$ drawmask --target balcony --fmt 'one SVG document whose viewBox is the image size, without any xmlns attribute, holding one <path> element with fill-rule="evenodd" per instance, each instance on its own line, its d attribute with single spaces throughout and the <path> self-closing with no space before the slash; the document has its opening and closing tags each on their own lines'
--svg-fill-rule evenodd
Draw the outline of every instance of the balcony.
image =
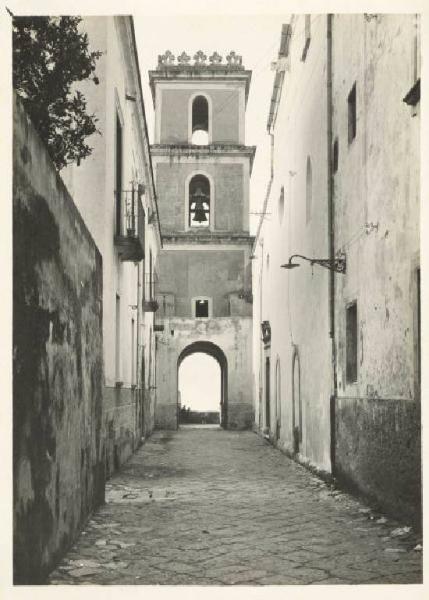
<svg viewBox="0 0 429 600">
<path fill-rule="evenodd" d="M 140 187 L 132 185 L 131 190 L 123 190 L 116 193 L 116 224 L 114 242 L 121 260 L 125 261 L 140 262 L 144 257 L 145 215 L 141 198 Z"/>
<path fill-rule="evenodd" d="M 144 292 L 143 307 L 143 312 L 152 312 L 154 313 L 158 310 L 159 306 L 158 302 L 156 298 L 156 291 L 158 280 L 156 273 L 145 274 Z"/>
</svg>

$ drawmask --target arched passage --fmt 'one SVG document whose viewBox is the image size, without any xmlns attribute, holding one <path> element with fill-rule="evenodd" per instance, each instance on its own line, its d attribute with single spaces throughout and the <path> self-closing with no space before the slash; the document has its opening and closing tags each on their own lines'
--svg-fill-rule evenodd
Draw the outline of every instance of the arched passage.
<svg viewBox="0 0 429 600">
<path fill-rule="evenodd" d="M 292 415 L 293 439 L 294 453 L 299 453 L 301 448 L 302 440 L 302 411 L 301 388 L 301 383 L 300 362 L 298 350 L 295 346 L 292 359 Z"/>
<path fill-rule="evenodd" d="M 202 353 L 212 357 L 218 362 L 220 369 L 220 423 L 222 427 L 225 427 L 227 422 L 227 361 L 224 353 L 217 345 L 206 341 L 198 341 L 187 346 L 180 354 L 177 363 L 177 385 L 179 382 L 179 370 L 181 365 L 185 358 L 197 353 Z"/>
</svg>

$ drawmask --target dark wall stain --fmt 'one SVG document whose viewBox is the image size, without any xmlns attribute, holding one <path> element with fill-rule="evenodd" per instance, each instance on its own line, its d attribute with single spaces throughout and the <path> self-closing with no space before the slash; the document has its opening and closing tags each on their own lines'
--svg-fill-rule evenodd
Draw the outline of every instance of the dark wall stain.
<svg viewBox="0 0 429 600">
<path fill-rule="evenodd" d="M 104 449 L 102 427 L 102 391 L 103 375 L 101 313 L 102 281 L 101 258 L 73 202 L 53 167 L 46 158 L 46 152 L 19 105 L 15 106 L 14 119 L 13 244 L 13 427 L 14 584 L 40 584 L 73 540 L 91 510 L 104 500 Z M 42 183 L 38 181 L 38 190 L 46 188 L 46 193 L 37 193 L 34 178 L 40 178 L 40 169 L 44 169 Z M 75 279 L 75 264 L 82 274 L 83 288 Z M 81 465 L 73 465 L 74 457 L 84 452 Z M 85 427 L 75 427 L 85 419 Z M 71 480 L 81 470 L 80 478 Z M 75 493 L 70 496 L 70 485 Z"/>
<path fill-rule="evenodd" d="M 336 426 L 335 473 L 337 478 L 349 487 L 373 501 L 383 510 L 401 519 L 410 519 L 415 528 L 421 528 L 421 457 L 420 406 L 415 402 L 408 400 L 401 400 L 336 398 Z"/>
</svg>

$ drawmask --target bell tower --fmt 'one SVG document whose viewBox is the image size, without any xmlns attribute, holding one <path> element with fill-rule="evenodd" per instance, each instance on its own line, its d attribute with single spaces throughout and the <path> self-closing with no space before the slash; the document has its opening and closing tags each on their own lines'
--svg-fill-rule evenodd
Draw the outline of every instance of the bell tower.
<svg viewBox="0 0 429 600">
<path fill-rule="evenodd" d="M 245 111 L 252 72 L 244 68 L 241 57 L 231 51 L 224 59 L 215 51 L 209 58 L 200 50 L 192 59 L 184 51 L 177 58 L 168 50 L 164 55 L 159 56 L 157 69 L 149 72 L 150 83 L 155 110 L 155 143 L 151 146 L 163 243 L 157 273 L 158 318 L 163 324 L 158 333 L 156 426 L 160 428 L 176 428 L 178 409 L 177 370 L 183 355 L 188 355 L 192 348 L 209 348 L 222 367 L 221 425 L 228 428 L 249 428 L 253 423 L 252 405 L 251 334 L 252 306 L 250 253 L 253 239 L 249 234 L 249 182 L 256 147 L 245 146 Z"/>
</svg>

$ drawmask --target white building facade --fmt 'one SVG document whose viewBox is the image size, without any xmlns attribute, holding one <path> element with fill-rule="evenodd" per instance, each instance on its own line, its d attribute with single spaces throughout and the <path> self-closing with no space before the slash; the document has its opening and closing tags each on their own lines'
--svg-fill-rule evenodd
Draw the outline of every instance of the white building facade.
<svg viewBox="0 0 429 600">
<path fill-rule="evenodd" d="M 418 15 L 295 15 L 283 26 L 267 127 L 272 143 L 272 170 L 253 251 L 254 313 L 254 374 L 256 427 L 298 460 L 328 473 L 396 515 L 420 519 L 420 330 L 419 189 L 420 24 Z"/>
<path fill-rule="evenodd" d="M 88 36 L 90 49 L 103 52 L 96 69 L 99 85 L 84 83 L 79 86 L 86 98 L 88 112 L 96 114 L 100 135 L 94 134 L 90 139 L 93 153 L 78 166 L 67 167 L 61 174 L 100 250 L 103 261 L 103 334 L 105 382 L 104 409 L 106 432 L 106 467 L 108 475 L 120 466 L 138 446 L 142 438 L 153 430 L 155 399 L 155 310 L 153 281 L 157 258 L 161 245 L 161 239 L 136 44 L 132 17 L 85 17 L 80 25 Z"/>
</svg>

